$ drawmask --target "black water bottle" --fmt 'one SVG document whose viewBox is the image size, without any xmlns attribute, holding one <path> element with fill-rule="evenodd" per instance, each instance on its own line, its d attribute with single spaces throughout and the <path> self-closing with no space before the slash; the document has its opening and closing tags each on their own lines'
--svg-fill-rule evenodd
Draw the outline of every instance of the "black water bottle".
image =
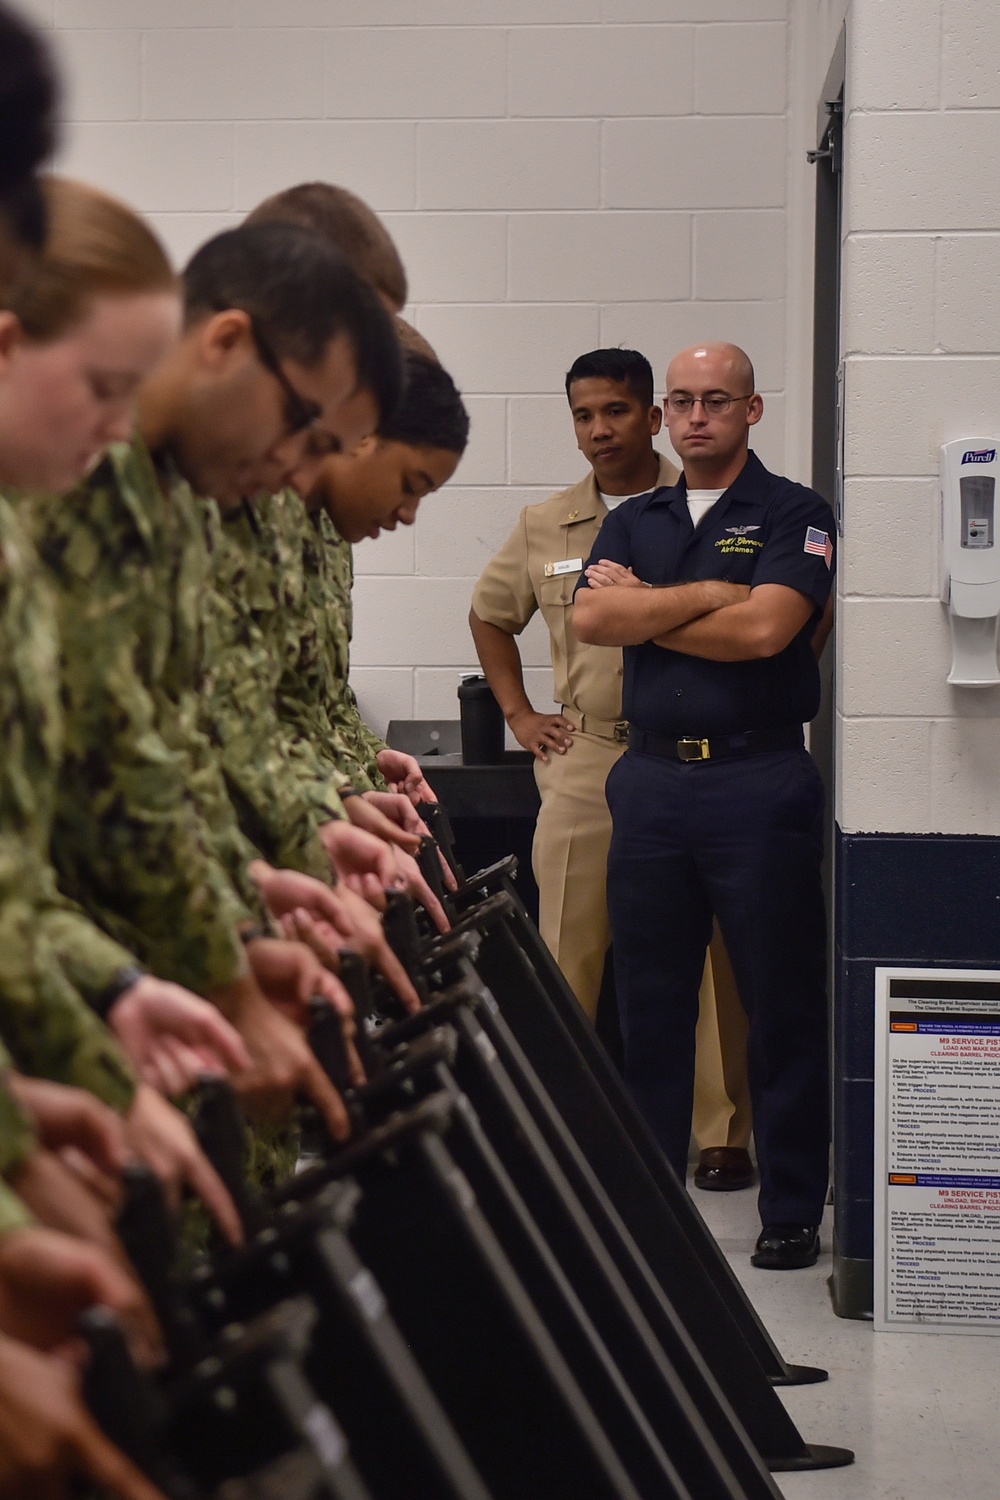
<svg viewBox="0 0 1000 1500">
<path fill-rule="evenodd" d="M 505 722 L 502 711 L 486 678 L 479 674 L 462 678 L 458 690 L 460 709 L 462 757 L 465 765 L 499 764 L 503 758 Z"/>
</svg>

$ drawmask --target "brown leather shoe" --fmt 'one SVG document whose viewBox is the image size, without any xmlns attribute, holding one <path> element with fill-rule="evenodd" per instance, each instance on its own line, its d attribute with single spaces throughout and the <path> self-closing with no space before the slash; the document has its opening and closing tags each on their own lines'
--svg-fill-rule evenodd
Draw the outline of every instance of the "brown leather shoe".
<svg viewBox="0 0 1000 1500">
<path fill-rule="evenodd" d="M 735 1191 L 752 1186 L 756 1176 L 749 1152 L 741 1148 L 718 1147 L 702 1150 L 693 1178 L 694 1184 L 699 1189 L 715 1191 Z"/>
</svg>

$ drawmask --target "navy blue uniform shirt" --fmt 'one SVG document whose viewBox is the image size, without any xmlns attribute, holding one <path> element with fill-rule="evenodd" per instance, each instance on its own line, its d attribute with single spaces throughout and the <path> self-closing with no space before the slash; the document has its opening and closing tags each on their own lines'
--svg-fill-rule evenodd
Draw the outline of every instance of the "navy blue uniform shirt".
<svg viewBox="0 0 1000 1500">
<path fill-rule="evenodd" d="M 782 652 L 770 658 L 723 663 L 683 654 L 648 643 L 624 648 L 623 716 L 638 728 L 671 737 L 699 737 L 802 724 L 816 716 L 820 698 L 819 671 L 810 642 L 831 590 L 834 552 L 834 519 L 829 504 L 811 489 L 770 473 L 751 451 L 744 469 L 695 529 L 688 510 L 686 479 L 623 503 L 606 518 L 586 565 L 605 558 L 632 568 L 640 580 L 657 585 L 716 579 L 747 585 L 782 584 L 810 598 L 816 608 L 808 624 Z M 577 588 L 589 586 L 583 574 Z"/>
</svg>

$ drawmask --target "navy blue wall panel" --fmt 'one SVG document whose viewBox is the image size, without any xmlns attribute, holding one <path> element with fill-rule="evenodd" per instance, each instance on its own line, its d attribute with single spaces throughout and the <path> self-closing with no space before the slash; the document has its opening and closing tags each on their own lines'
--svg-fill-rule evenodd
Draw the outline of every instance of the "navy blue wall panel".
<svg viewBox="0 0 1000 1500">
<path fill-rule="evenodd" d="M 874 971 L 877 965 L 1000 968 L 1000 838 L 971 836 L 866 834 L 846 835 L 837 829 L 836 974 L 834 1033 L 835 1208 L 838 1255 L 859 1261 L 870 1260 L 873 1252 L 873 1211 Z"/>
</svg>

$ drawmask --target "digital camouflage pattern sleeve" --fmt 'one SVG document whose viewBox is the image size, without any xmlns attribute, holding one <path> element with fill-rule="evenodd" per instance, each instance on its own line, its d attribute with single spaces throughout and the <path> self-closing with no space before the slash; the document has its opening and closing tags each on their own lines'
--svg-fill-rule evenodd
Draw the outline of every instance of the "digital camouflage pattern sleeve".
<svg viewBox="0 0 1000 1500">
<path fill-rule="evenodd" d="M 10 502 L 0 497 L 0 732 L 5 750 L 0 762 L 0 1033 L 20 1069 L 90 1089 L 115 1108 L 127 1109 L 135 1092 L 135 1077 L 115 1041 L 70 981 L 47 927 L 47 915 L 74 922 L 76 951 L 96 968 L 113 961 L 115 972 L 132 959 L 124 950 L 107 951 L 105 938 L 60 896 L 48 859 L 57 776 L 62 750 L 57 637 L 51 596 L 41 576 L 33 548 Z"/>
<path fill-rule="evenodd" d="M 350 784 L 347 777 L 279 717 L 277 704 L 284 595 L 282 562 L 264 551 L 255 513 L 247 505 L 222 519 L 215 508 L 215 583 L 205 602 L 210 642 L 202 701 L 203 726 L 218 751 L 243 828 L 273 863 L 330 879 L 330 866 L 317 833 L 321 824 L 344 815 L 339 793 Z"/>
<path fill-rule="evenodd" d="M 23 1163 L 37 1147 L 37 1141 L 34 1126 L 11 1093 L 7 1083 L 7 1077 L 13 1065 L 12 1058 L 0 1041 L 0 1177 L 5 1177 Z"/>
<path fill-rule="evenodd" d="M 193 587 L 198 573 L 198 538 L 182 508 L 170 504 L 145 445 L 139 440 L 114 446 L 90 479 L 64 500 L 35 503 L 35 536 L 55 592 L 62 648 L 60 670 L 65 736 L 54 822 L 53 854 L 61 889 L 152 971 L 203 993 L 247 972 L 238 928 L 255 916 L 236 891 L 199 808 L 181 745 L 186 727 L 178 702 L 179 684 L 197 665 L 197 642 L 186 639 L 178 623 L 177 592 Z"/>
<path fill-rule="evenodd" d="M 291 489 L 263 498 L 256 510 L 264 552 L 280 565 L 283 589 L 280 629 L 274 632 L 275 650 L 282 658 L 282 674 L 278 689 L 279 713 L 310 744 L 340 768 L 356 792 L 386 788 L 375 758 L 384 745 L 363 722 L 348 680 L 352 618 L 351 591 L 353 576 L 351 549 L 336 532 L 324 511 L 309 512 Z"/>
<path fill-rule="evenodd" d="M 316 609 L 330 621 L 333 672 L 331 676 L 327 714 L 343 741 L 350 746 L 357 761 L 366 775 L 372 788 L 384 790 L 387 784 L 378 767 L 377 755 L 386 745 L 364 722 L 349 680 L 350 664 L 350 647 L 353 630 L 353 557 L 351 545 L 340 536 L 325 511 L 320 511 L 317 525 L 319 562 L 317 568 L 320 590 Z"/>
<path fill-rule="evenodd" d="M 315 516 L 311 516 L 294 490 L 261 497 L 254 507 L 259 548 L 275 572 L 279 607 L 271 611 L 270 625 L 262 616 L 262 628 L 268 631 L 272 651 L 280 666 L 277 694 L 278 713 L 298 753 L 319 756 L 341 779 L 346 790 L 367 791 L 373 784 L 357 755 L 353 738 L 346 739 L 329 718 L 328 705 L 336 698 L 336 625 L 327 608 L 326 587 L 322 574 L 325 558 Z"/>
<path fill-rule="evenodd" d="M 0 1183 L 0 1235 L 15 1229 L 27 1227 L 35 1222 L 31 1214 L 21 1200 L 6 1183 Z"/>
<path fill-rule="evenodd" d="M 26 529 L 21 524 L 17 506 L 28 503 L 12 496 L 5 504 L 0 526 L 5 562 L 3 577 L 8 627 L 14 642 L 2 657 L 6 665 L 5 714 L 7 757 L 5 794 L 0 797 L 0 831 L 20 837 L 25 856 L 32 861 L 34 887 L 30 893 L 41 922 L 69 979 L 90 999 L 108 988 L 121 968 L 135 964 L 134 956 L 98 929 L 82 911 L 60 893 L 49 860 L 63 738 L 58 679 L 59 650 L 53 597 L 45 582 Z"/>
<path fill-rule="evenodd" d="M 165 596 L 172 608 L 171 649 L 162 673 L 151 685 L 163 739 L 182 761 L 187 787 L 209 833 L 213 849 L 256 924 L 266 926 L 269 918 L 247 868 L 262 852 L 243 831 L 218 752 L 200 723 L 210 632 L 208 625 L 215 559 L 212 541 L 211 511 L 169 464 L 160 476 L 169 504 L 175 582 Z"/>
<path fill-rule="evenodd" d="M 4 835 L 0 838 L 0 1033 L 20 1071 L 89 1090 L 113 1108 L 125 1112 L 134 1098 L 136 1079 L 117 1042 L 68 977 L 55 944 L 49 939 L 45 917 L 45 872 L 26 867 L 19 841 Z"/>
</svg>

